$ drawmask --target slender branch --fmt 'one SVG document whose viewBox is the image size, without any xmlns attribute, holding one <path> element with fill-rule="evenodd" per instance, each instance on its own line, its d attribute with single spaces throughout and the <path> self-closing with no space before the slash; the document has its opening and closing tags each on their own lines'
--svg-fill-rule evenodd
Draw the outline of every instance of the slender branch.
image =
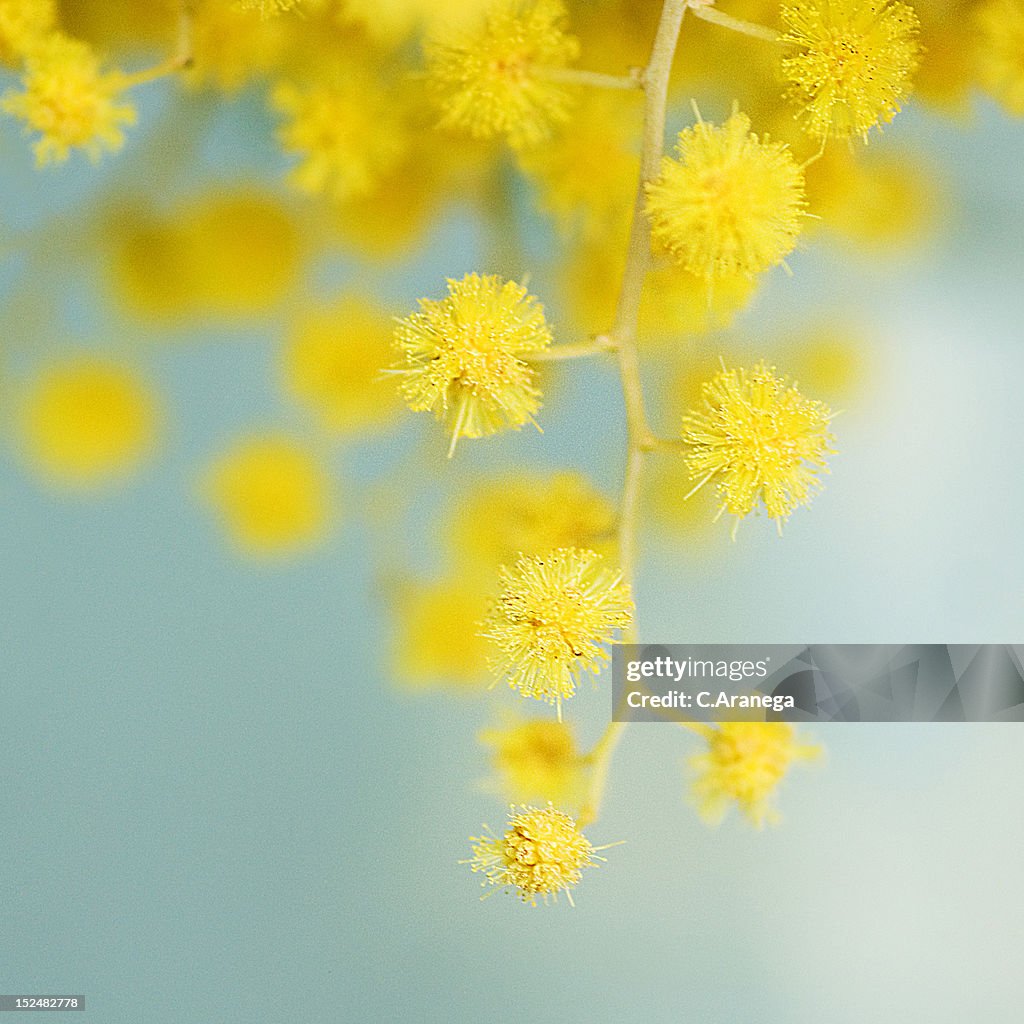
<svg viewBox="0 0 1024 1024">
<path fill-rule="evenodd" d="M 147 69 L 124 75 L 126 87 L 131 88 L 164 78 L 178 73 L 191 67 L 194 61 L 192 35 L 193 37 L 194 0 L 181 0 L 179 11 L 175 52 L 159 64 Z"/>
<path fill-rule="evenodd" d="M 599 88 L 629 90 L 643 89 L 641 69 L 632 69 L 629 75 L 620 76 L 574 68 L 539 68 L 536 73 L 548 80 Z"/>
<path fill-rule="evenodd" d="M 580 827 L 585 827 L 596 820 L 603 798 L 614 752 L 625 729 L 626 723 L 613 721 L 609 723 L 604 733 L 589 755 L 584 760 L 592 766 L 591 785 L 585 802 L 581 808 L 577 820 Z"/>
<path fill-rule="evenodd" d="M 645 185 L 657 177 L 663 152 L 668 83 L 687 0 L 665 0 L 650 59 L 641 76 L 645 97 L 644 126 L 641 168 L 630 231 L 629 248 L 612 331 L 608 335 L 617 352 L 627 424 L 627 452 L 618 533 L 620 564 L 624 580 L 634 584 L 637 556 L 637 530 L 645 454 L 659 445 L 648 423 L 641 381 L 637 345 L 639 317 L 644 284 L 651 266 L 650 229 L 645 212 Z M 613 755 L 627 723 L 612 721 L 586 760 L 593 766 L 590 788 L 578 819 L 583 826 L 594 821 L 599 814 Z M 635 621 L 624 633 L 625 642 L 636 642 L 638 635 Z"/>
<path fill-rule="evenodd" d="M 532 353 L 524 354 L 523 358 L 531 362 L 549 362 L 596 356 L 613 352 L 615 347 L 606 336 L 600 336 L 591 341 L 573 344 L 564 344 Z"/>
<path fill-rule="evenodd" d="M 705 21 L 751 37 L 774 43 L 782 43 L 781 33 L 767 27 L 736 18 L 708 4 L 700 3 L 693 3 L 690 8 L 695 16 Z"/>
</svg>

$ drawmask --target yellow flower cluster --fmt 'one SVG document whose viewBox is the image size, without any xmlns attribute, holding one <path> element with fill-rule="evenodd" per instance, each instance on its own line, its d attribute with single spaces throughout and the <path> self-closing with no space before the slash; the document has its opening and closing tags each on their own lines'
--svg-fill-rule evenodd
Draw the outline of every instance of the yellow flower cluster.
<svg viewBox="0 0 1024 1024">
<path fill-rule="evenodd" d="M 451 456 L 460 437 L 479 438 L 531 422 L 539 407 L 539 392 L 534 385 L 534 370 L 521 358 L 548 348 L 552 339 L 542 308 L 523 286 L 491 276 L 468 275 L 460 281 L 448 280 L 448 296 L 441 300 L 420 299 L 420 310 L 399 321 L 393 342 L 404 361 L 392 370 L 400 377 L 401 394 L 412 411 L 432 411 L 437 419 L 452 423 Z"/>
<path fill-rule="evenodd" d="M 499 0 L 487 7 L 477 27 L 442 31 L 426 42 L 428 79 L 441 111 L 440 127 L 467 132 L 476 138 L 506 137 L 513 146 L 529 147 L 548 138 L 554 126 L 569 119 L 572 95 L 558 79 L 557 72 L 578 55 L 578 42 L 565 32 L 565 10 L 560 0 Z"/>
<path fill-rule="evenodd" d="M 303 84 L 283 80 L 272 92 L 272 105 L 286 119 L 278 134 L 285 152 L 296 154 L 300 161 L 291 174 L 296 187 L 310 193 L 323 193 L 342 201 L 366 195 L 397 166 L 404 153 L 404 133 L 393 97 L 359 69 L 349 68 L 329 76 L 326 80 Z"/>
<path fill-rule="evenodd" d="M 42 165 L 66 160 L 72 148 L 82 148 L 94 162 L 104 149 L 118 150 L 124 142 L 123 127 L 135 122 L 135 109 L 122 98 L 129 81 L 120 71 L 102 71 L 98 59 L 85 43 L 55 34 L 35 46 L 25 58 L 24 91 L 7 91 L 0 102 L 3 111 L 23 119 L 27 131 L 38 133 L 39 137 L 34 146 L 37 162 Z"/>
<path fill-rule="evenodd" d="M 395 671 L 403 683 L 418 688 L 443 684 L 460 691 L 477 691 L 489 681 L 488 661 L 489 643 L 477 634 L 494 592 L 496 565 L 515 562 L 523 554 L 539 555 L 559 546 L 607 550 L 611 545 L 615 512 L 606 498 L 578 473 L 558 473 L 548 476 L 526 473 L 496 475 L 481 481 L 444 512 L 449 528 L 450 571 L 443 579 L 399 586 L 394 605 L 397 624 Z"/>
<path fill-rule="evenodd" d="M 793 763 L 820 757 L 820 747 L 800 741 L 792 725 L 784 722 L 725 722 L 713 727 L 705 726 L 701 730 L 707 742 L 707 750 L 690 758 L 690 766 L 696 775 L 692 790 L 699 812 L 710 823 L 720 822 L 732 802 L 757 828 L 779 817 L 770 803 L 775 791 Z"/>
<path fill-rule="evenodd" d="M 76 488 L 91 488 L 116 482 L 134 470 L 155 446 L 159 421 L 156 403 L 147 386 L 128 368 L 101 358 L 82 356 L 51 365 L 25 396 L 22 412 L 22 429 L 28 455 L 34 466 L 57 485 Z"/>
<path fill-rule="evenodd" d="M 896 0 L 801 0 L 783 3 L 781 15 L 787 31 L 782 40 L 799 51 L 782 62 L 783 71 L 790 84 L 789 95 L 798 108 L 798 115 L 806 131 L 816 138 L 861 136 L 866 140 L 870 128 L 890 122 L 910 93 L 911 79 L 919 63 L 918 20 L 912 8 Z"/>
<path fill-rule="evenodd" d="M 535 905 L 538 896 L 546 902 L 563 892 L 572 904 L 571 890 L 580 882 L 584 870 L 596 864 L 596 849 L 581 831 L 572 817 L 550 805 L 541 808 L 526 806 L 511 809 L 507 830 L 501 837 L 489 836 L 471 837 L 473 856 L 468 862 L 472 870 L 486 875 L 482 886 L 517 891 L 523 901 Z"/>
<path fill-rule="evenodd" d="M 725 368 L 703 386 L 703 407 L 683 417 L 683 438 L 691 449 L 687 461 L 692 479 L 698 481 L 697 488 L 714 481 L 722 501 L 722 509 L 740 519 L 750 514 L 761 501 L 770 517 L 780 525 L 798 506 L 809 504 L 814 490 L 821 486 L 818 474 L 827 471 L 826 457 L 834 452 L 829 427 L 831 412 L 822 403 L 805 398 L 795 386 L 775 375 L 774 369 L 760 362 L 751 370 Z"/>
<path fill-rule="evenodd" d="M 680 133 L 677 142 L 678 159 L 663 157 L 660 178 L 647 186 L 647 213 L 651 222 L 653 240 L 689 272 L 709 281 L 738 274 L 750 277 L 782 262 L 795 246 L 805 206 L 803 175 L 786 146 L 752 134 L 748 117 L 735 111 L 721 128 L 701 121 Z"/>
<path fill-rule="evenodd" d="M 537 719 L 517 721 L 504 727 L 484 730 L 480 735 L 481 742 L 492 749 L 492 766 L 498 778 L 498 786 L 510 800 L 525 802 L 535 801 L 551 802 L 563 808 L 578 806 L 584 797 L 587 763 L 578 750 L 571 727 L 564 722 Z"/>
<path fill-rule="evenodd" d="M 324 538 L 330 526 L 334 508 L 333 488 L 325 470 L 303 446 L 287 436 L 268 434 L 244 438 L 216 460 L 205 476 L 204 489 L 208 503 L 219 516 L 228 535 L 243 553 L 258 556 L 276 556 L 308 548 Z"/>
<path fill-rule="evenodd" d="M 596 672 L 608 657 L 606 647 L 616 632 L 630 626 L 634 606 L 629 585 L 594 552 L 569 548 L 556 550 L 541 556 L 522 556 L 513 567 L 500 570 L 501 591 L 483 625 L 483 636 L 493 644 L 492 671 L 524 696 L 556 704 L 560 720 L 562 700 L 573 696 L 581 675 Z"/>
</svg>

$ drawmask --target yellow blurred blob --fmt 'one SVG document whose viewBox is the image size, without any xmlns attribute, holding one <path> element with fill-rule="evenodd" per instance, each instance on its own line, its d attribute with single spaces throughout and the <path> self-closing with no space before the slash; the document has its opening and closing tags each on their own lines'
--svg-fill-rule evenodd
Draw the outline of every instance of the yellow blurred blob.
<svg viewBox="0 0 1024 1024">
<path fill-rule="evenodd" d="M 551 720 L 529 720 L 515 717 L 502 726 L 483 730 L 479 735 L 480 742 L 491 749 L 491 763 L 496 777 L 489 783 L 511 802 L 550 801 L 562 808 L 578 808 L 585 796 L 587 763 L 577 748 L 572 728 L 568 723 Z"/>
<path fill-rule="evenodd" d="M 54 0 L 0 0 L 0 63 L 14 64 L 26 54 L 32 51 L 49 31 L 53 30 L 56 20 Z"/>
<path fill-rule="evenodd" d="M 394 617 L 397 625 L 394 655 L 394 669 L 399 682 L 416 689 L 447 687 L 467 691 L 480 691 L 490 685 L 487 643 L 478 636 L 479 624 L 487 611 L 487 598 L 482 590 L 457 577 L 437 582 L 407 585 L 397 597 Z"/>
<path fill-rule="evenodd" d="M 545 477 L 524 473 L 500 477 L 480 483 L 461 499 L 451 514 L 450 543 L 454 558 L 468 567 L 476 567 L 495 582 L 499 565 L 513 565 L 521 555 L 540 555 L 557 548 L 591 549 L 605 555 L 614 552 L 616 512 L 612 504 L 581 474 L 564 472 Z"/>
<path fill-rule="evenodd" d="M 170 320 L 207 316 L 240 317 L 264 313 L 276 306 L 295 283 L 301 267 L 303 246 L 298 225 L 281 203 L 269 194 L 245 188 L 237 191 L 209 194 L 166 214 L 121 209 L 112 217 L 109 230 L 114 251 L 109 265 L 116 294 L 133 312 L 148 318 Z"/>
<path fill-rule="evenodd" d="M 61 486 L 87 488 L 112 483 L 131 473 L 154 448 L 159 418 L 154 397 L 145 384 L 123 365 L 91 357 L 83 357 L 54 364 L 38 379 L 25 396 L 21 423 L 26 452 L 36 469 Z"/>
<path fill-rule="evenodd" d="M 444 136 L 434 131 L 412 133 L 399 162 L 376 178 L 368 191 L 332 203 L 330 221 L 343 243 L 363 256 L 375 259 L 397 258 L 412 249 L 433 215 L 445 202 L 464 193 L 485 172 L 485 162 L 492 152 L 490 145 Z M 422 123 L 426 114 L 413 97 L 403 95 L 397 100 L 405 108 L 405 119 L 411 123 Z"/>
<path fill-rule="evenodd" d="M 53 33 L 34 45 L 26 56 L 21 91 L 7 90 L 0 99 L 0 110 L 22 119 L 26 133 L 37 133 L 34 149 L 38 166 L 67 161 L 72 150 L 82 149 L 96 163 L 104 151 L 118 151 L 124 143 L 124 127 L 135 123 L 137 113 L 125 95 L 130 80 L 119 70 L 104 70 L 98 57 L 86 43 Z"/>
<path fill-rule="evenodd" d="M 211 196 L 197 204 L 185 218 L 194 254 L 200 265 L 204 303 L 211 311 L 227 315 L 263 312 L 276 305 L 295 281 L 302 253 L 302 246 L 298 227 L 281 204 L 268 195 L 252 191 L 240 191 Z"/>
<path fill-rule="evenodd" d="M 181 5 L 179 0 L 151 0 L 131 6 L 130 17 L 126 17 L 126 6 L 122 0 L 57 0 L 60 26 L 68 33 L 106 51 L 141 45 L 148 46 L 159 45 L 170 46 L 174 38 Z"/>
<path fill-rule="evenodd" d="M 756 292 L 758 282 L 742 274 L 725 275 L 710 284 L 695 274 L 675 265 L 661 265 L 649 274 L 642 301 L 640 315 L 640 345 L 675 343 L 688 336 L 699 336 L 729 327 L 739 311 L 745 307 Z M 582 334 L 592 335 L 608 331 L 613 323 L 622 277 L 626 240 L 624 232 L 620 243 L 606 239 L 581 245 L 565 263 L 563 286 L 577 328 Z"/>
<path fill-rule="evenodd" d="M 393 328 L 392 320 L 369 298 L 351 295 L 333 305 L 309 311 L 294 328 L 283 353 L 283 375 L 287 389 L 313 412 L 327 430 L 342 434 L 380 426 L 393 419 L 400 407 L 393 381 L 382 376 L 382 369 L 392 361 L 391 339 Z"/>
<path fill-rule="evenodd" d="M 865 340 L 847 326 L 836 323 L 824 323 L 808 329 L 792 341 L 792 348 L 787 349 L 786 362 L 795 380 L 809 391 L 821 395 L 830 400 L 849 395 L 857 390 L 866 379 L 867 361 Z"/>
<path fill-rule="evenodd" d="M 307 450 L 289 437 L 270 435 L 243 439 L 214 463 L 204 481 L 207 500 L 213 506 L 232 541 L 242 550 L 253 555 L 284 554 L 312 546 L 327 535 L 334 509 L 333 486 L 325 470 Z"/>
<path fill-rule="evenodd" d="M 222 0 L 200 0 L 195 9 L 192 31 L 193 65 L 186 74 L 186 80 L 194 86 L 209 86 L 230 94 L 237 91 L 251 81 L 262 79 L 278 69 L 285 57 L 290 40 L 303 19 L 261 19 Z"/>
<path fill-rule="evenodd" d="M 539 185 L 541 205 L 552 213 L 564 229 L 578 228 L 587 237 L 599 237 L 602 244 L 607 244 L 606 234 L 609 225 L 617 225 L 632 208 L 635 197 L 639 167 L 639 137 L 642 120 L 642 106 L 639 95 L 623 91 L 606 91 L 594 89 L 583 95 L 570 123 L 544 145 L 526 150 L 519 154 L 520 167 Z"/>
<path fill-rule="evenodd" d="M 985 0 L 976 8 L 975 21 L 977 29 L 977 66 L 981 84 L 1011 115 L 1024 116 L 1024 7 L 1019 0 Z"/>
<path fill-rule="evenodd" d="M 975 0 L 933 0 L 929 3 L 914 5 L 921 17 L 921 34 L 922 52 L 920 64 L 915 77 L 915 95 L 921 100 L 950 114 L 964 115 L 968 112 L 970 96 L 975 78 L 974 54 L 964 28 L 970 24 L 970 9 L 977 6 Z"/>
<path fill-rule="evenodd" d="M 822 158 L 807 168 L 807 179 L 811 213 L 821 218 L 822 226 L 831 229 L 847 240 L 871 252 L 883 252 L 925 241 L 938 223 L 942 192 L 932 169 L 912 153 L 882 154 L 861 149 L 855 153 L 840 145 L 827 150 Z"/>
<path fill-rule="evenodd" d="M 298 189 L 313 194 L 321 193 L 341 202 L 371 193 L 377 183 L 395 169 L 401 161 L 407 142 L 402 119 L 388 90 L 373 74 L 350 64 L 321 81 L 301 85 L 288 81 L 279 82 L 272 92 L 272 106 L 284 119 L 278 133 L 283 150 L 299 158 L 290 179 Z"/>
</svg>

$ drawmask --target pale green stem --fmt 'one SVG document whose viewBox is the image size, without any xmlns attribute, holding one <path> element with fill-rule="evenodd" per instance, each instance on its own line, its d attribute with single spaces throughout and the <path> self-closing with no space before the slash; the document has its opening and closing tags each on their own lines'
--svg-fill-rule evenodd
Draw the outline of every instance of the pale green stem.
<svg viewBox="0 0 1024 1024">
<path fill-rule="evenodd" d="M 195 0 L 182 0 L 179 7 L 176 52 L 155 67 L 124 75 L 126 88 L 131 88 L 164 78 L 190 68 L 193 63 L 193 46 L 192 41 Z"/>
<path fill-rule="evenodd" d="M 637 90 L 643 88 L 640 68 L 628 75 L 620 76 L 574 68 L 539 68 L 536 73 L 541 77 L 554 81 L 606 89 Z"/>
<path fill-rule="evenodd" d="M 783 42 L 780 33 L 767 27 L 736 18 L 709 5 L 694 3 L 690 8 L 695 16 L 705 21 L 748 36 L 769 42 L 778 43 Z"/>
<path fill-rule="evenodd" d="M 627 424 L 627 453 L 618 534 L 622 576 L 632 587 L 635 576 L 639 509 L 645 453 L 658 445 L 650 428 L 644 402 L 637 346 L 640 309 L 645 280 L 651 267 L 650 228 L 644 209 L 646 184 L 657 177 L 664 145 L 668 84 L 681 24 L 687 7 L 687 0 L 665 0 L 650 59 L 640 78 L 645 92 L 644 126 L 640 176 L 635 200 L 627 257 L 613 328 L 609 336 L 617 351 Z M 613 754 L 627 723 L 612 721 L 586 760 L 592 767 L 590 787 L 579 817 L 580 825 L 592 823 L 599 815 Z M 623 633 L 625 642 L 636 642 L 638 635 L 635 622 Z"/>
<path fill-rule="evenodd" d="M 547 349 L 529 353 L 524 353 L 523 358 L 531 362 L 549 362 L 596 356 L 609 353 L 614 351 L 614 347 L 606 337 L 599 337 L 590 342 L 558 345 Z"/>
</svg>

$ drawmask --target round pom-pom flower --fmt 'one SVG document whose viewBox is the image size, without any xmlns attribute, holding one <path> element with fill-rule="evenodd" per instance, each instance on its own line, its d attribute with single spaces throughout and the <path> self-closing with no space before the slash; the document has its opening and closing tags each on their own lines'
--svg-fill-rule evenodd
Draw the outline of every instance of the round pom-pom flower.
<svg viewBox="0 0 1024 1024">
<path fill-rule="evenodd" d="M 35 466 L 54 482 L 63 486 L 87 488 L 111 483 L 131 473 L 155 447 L 160 417 L 150 389 L 127 367 L 98 358 L 82 356 L 49 367 L 25 398 L 22 427 L 27 452 Z"/>
<path fill-rule="evenodd" d="M 606 847 L 594 847 L 582 832 L 572 817 L 549 804 L 544 808 L 512 806 L 506 832 L 500 837 L 490 835 L 471 837 L 473 856 L 467 862 L 473 871 L 486 875 L 483 886 L 517 891 L 523 901 L 535 906 L 538 895 L 546 903 L 550 897 L 557 901 L 558 894 L 564 892 L 569 901 L 573 903 L 571 891 L 581 880 L 583 871 L 602 859 L 595 854 Z"/>
<path fill-rule="evenodd" d="M 565 9 L 560 0 L 498 0 L 488 8 L 474 29 L 443 33 L 426 42 L 427 74 L 442 114 L 440 127 L 460 130 L 480 139 L 504 136 L 516 147 L 533 146 L 549 137 L 553 126 L 568 119 L 571 103 L 570 93 L 551 73 L 578 56 L 578 41 L 564 31 Z"/>
<path fill-rule="evenodd" d="M 419 310 L 398 321 L 393 342 L 405 361 L 390 371 L 401 378 L 400 391 L 412 411 L 432 411 L 438 419 L 451 423 L 452 436 L 449 457 L 460 437 L 478 438 L 531 422 L 540 405 L 540 393 L 534 386 L 534 370 L 520 357 L 549 348 L 552 339 L 542 308 L 523 286 L 492 276 L 468 275 L 460 281 L 448 280 L 448 297 L 438 301 L 422 298 Z"/>
<path fill-rule="evenodd" d="M 664 157 L 659 178 L 646 186 L 646 212 L 650 219 L 653 241 L 686 270 L 708 281 L 739 274 L 749 278 L 782 262 L 795 246 L 805 208 L 804 175 L 785 145 L 752 134 L 748 116 L 735 111 L 720 128 L 702 120 L 679 133 L 676 158 Z"/>
<path fill-rule="evenodd" d="M 725 722 L 716 726 L 694 725 L 707 741 L 708 750 L 690 758 L 689 763 L 696 776 L 691 790 L 702 818 L 714 825 L 721 820 L 732 802 L 756 827 L 777 820 L 778 814 L 771 805 L 771 798 L 793 763 L 816 758 L 821 754 L 821 747 L 800 741 L 792 725 L 784 722 Z"/>
<path fill-rule="evenodd" d="M 38 165 L 63 162 L 73 148 L 83 148 L 92 160 L 97 160 L 103 149 L 118 150 L 124 142 L 122 127 L 135 122 L 135 110 L 130 104 L 121 102 L 121 94 L 130 84 L 129 78 L 119 71 L 102 72 L 98 59 L 85 43 L 54 34 L 34 48 L 25 61 L 24 92 L 10 91 L 3 96 L 0 109 L 24 120 L 27 131 L 40 134 L 34 148 Z"/>
<path fill-rule="evenodd" d="M 330 525 L 334 503 L 331 481 L 317 460 L 299 444 L 285 436 L 258 435 L 243 439 L 219 457 L 207 472 L 202 484 L 206 500 L 221 520 L 228 535 L 240 550 L 252 555 L 267 556 L 288 554 L 309 547 L 324 538 Z"/>
<path fill-rule="evenodd" d="M 736 525 L 762 501 L 768 515 L 780 525 L 798 506 L 810 504 L 813 490 L 821 486 L 818 474 L 827 471 L 826 457 L 833 453 L 834 436 L 828 431 L 832 413 L 823 403 L 807 399 L 788 379 L 775 376 L 774 368 L 759 362 L 752 370 L 725 368 L 702 386 L 703 407 L 683 417 L 683 439 L 692 447 L 686 461 L 692 478 L 699 481 L 695 490 L 714 480 L 722 501 L 721 510 L 737 516 Z"/>
<path fill-rule="evenodd" d="M 781 41 L 799 50 L 782 61 L 783 72 L 790 84 L 787 96 L 800 108 L 798 116 L 807 132 L 816 138 L 861 136 L 866 140 L 869 129 L 891 121 L 911 91 L 911 80 L 919 62 L 918 19 L 912 8 L 895 0 L 797 0 L 783 4 L 781 16 L 787 30 Z"/>
<path fill-rule="evenodd" d="M 497 649 L 491 663 L 492 671 L 524 696 L 556 704 L 561 720 L 561 701 L 574 695 L 577 682 L 584 673 L 596 673 L 608 656 L 606 648 L 615 631 L 630 626 L 634 607 L 629 586 L 618 573 L 606 568 L 600 555 L 592 551 L 561 547 L 542 556 L 522 556 L 511 569 L 503 567 L 500 574 L 501 591 L 484 622 L 482 635 Z"/>
</svg>

